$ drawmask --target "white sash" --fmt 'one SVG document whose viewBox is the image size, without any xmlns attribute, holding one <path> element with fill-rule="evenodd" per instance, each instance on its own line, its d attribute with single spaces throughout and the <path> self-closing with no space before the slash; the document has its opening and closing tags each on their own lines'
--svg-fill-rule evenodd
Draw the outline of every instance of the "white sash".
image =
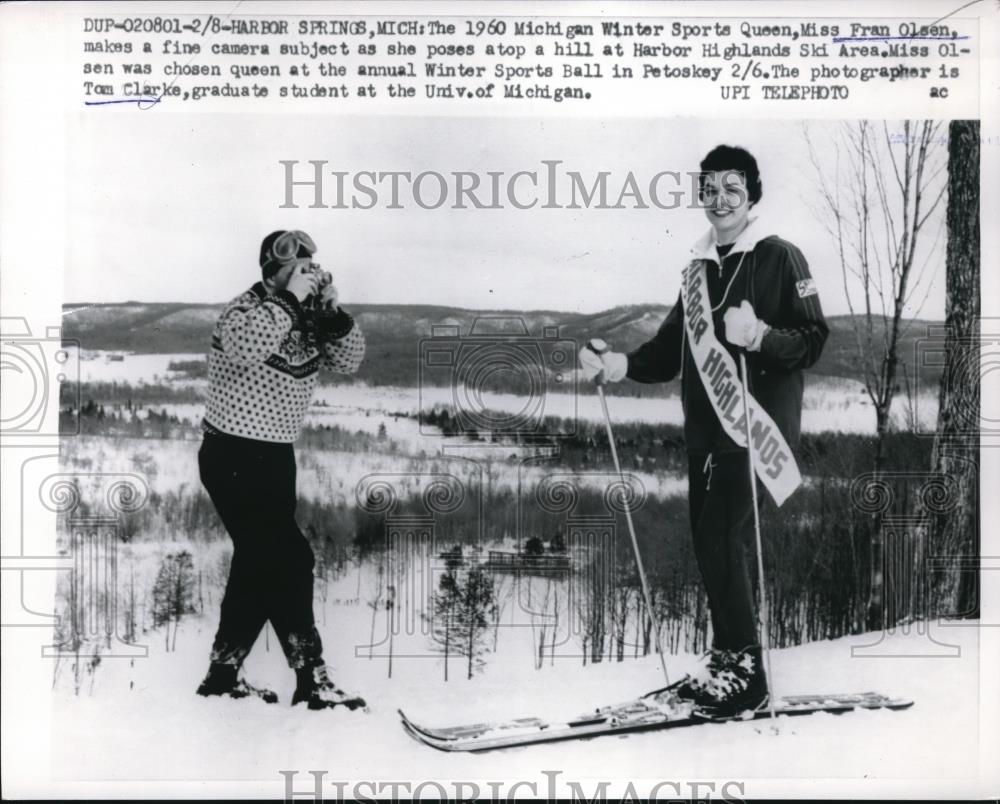
<svg viewBox="0 0 1000 804">
<path fill-rule="evenodd" d="M 746 430 L 741 382 L 735 361 L 715 336 L 711 308 L 707 290 L 705 260 L 695 258 L 684 270 L 682 293 L 686 334 L 700 378 L 718 418 L 729 437 L 739 446 L 746 447 Z M 748 403 L 751 422 L 751 441 L 757 475 L 780 507 L 801 483 L 801 476 L 793 455 L 778 427 L 751 394 Z"/>
</svg>

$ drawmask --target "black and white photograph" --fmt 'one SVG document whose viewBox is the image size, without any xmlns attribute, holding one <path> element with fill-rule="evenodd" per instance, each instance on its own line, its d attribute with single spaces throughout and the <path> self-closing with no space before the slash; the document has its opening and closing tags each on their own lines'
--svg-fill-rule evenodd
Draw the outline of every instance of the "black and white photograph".
<svg viewBox="0 0 1000 804">
<path fill-rule="evenodd" d="M 997 793 L 997 542 L 990 526 L 996 474 L 996 278 L 980 258 L 997 246 L 996 3 L 877 3 L 864 12 L 832 3 L 314 3 L 40 4 L 0 8 L 0 266 L 2 273 L 3 784 L 8 798 L 118 798 L 746 800 L 757 798 L 993 798 Z"/>
</svg>

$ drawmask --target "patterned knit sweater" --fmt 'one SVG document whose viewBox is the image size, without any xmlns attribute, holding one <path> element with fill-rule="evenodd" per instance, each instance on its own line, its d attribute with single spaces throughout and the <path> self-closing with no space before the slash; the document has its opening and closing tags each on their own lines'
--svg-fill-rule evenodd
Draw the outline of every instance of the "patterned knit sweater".
<svg viewBox="0 0 1000 804">
<path fill-rule="evenodd" d="M 316 384 L 319 368 L 350 375 L 358 370 L 364 356 L 365 342 L 363 335 L 350 316 L 342 310 L 311 323 L 296 297 L 288 291 L 280 291 L 270 296 L 260 282 L 227 304 L 215 327 L 209 357 L 209 387 L 204 429 L 261 441 L 287 443 L 297 439 Z"/>
</svg>

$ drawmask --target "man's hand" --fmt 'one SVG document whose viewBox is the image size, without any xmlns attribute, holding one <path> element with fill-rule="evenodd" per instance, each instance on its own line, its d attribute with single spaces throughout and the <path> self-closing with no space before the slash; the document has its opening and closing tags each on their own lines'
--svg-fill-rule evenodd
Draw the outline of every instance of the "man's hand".
<svg viewBox="0 0 1000 804">
<path fill-rule="evenodd" d="M 296 267 L 285 288 L 294 295 L 300 303 L 317 291 L 320 279 L 317 273 L 309 269 L 308 264 L 303 264 Z"/>
<path fill-rule="evenodd" d="M 752 351 L 759 351 L 762 340 L 769 328 L 765 323 L 757 318 L 750 301 L 744 300 L 740 307 L 730 306 L 724 315 L 725 335 L 727 341 L 736 346 Z"/>
<path fill-rule="evenodd" d="M 324 271 L 320 283 L 320 293 L 319 298 L 321 308 L 333 310 L 337 305 L 339 294 L 332 282 L 332 276 Z"/>
<path fill-rule="evenodd" d="M 600 384 L 607 382 L 617 382 L 625 378 L 628 366 L 627 357 L 624 353 L 612 352 L 602 340 L 594 339 L 579 351 L 579 357 L 582 373 L 585 379 Z"/>
</svg>

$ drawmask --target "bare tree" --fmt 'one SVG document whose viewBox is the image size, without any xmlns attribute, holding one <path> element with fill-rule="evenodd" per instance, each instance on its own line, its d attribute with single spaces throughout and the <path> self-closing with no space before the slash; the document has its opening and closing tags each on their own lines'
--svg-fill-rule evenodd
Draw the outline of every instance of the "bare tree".
<svg viewBox="0 0 1000 804">
<path fill-rule="evenodd" d="M 939 408 L 932 462 L 933 470 L 952 479 L 956 495 L 955 506 L 935 515 L 931 521 L 933 552 L 951 562 L 939 576 L 937 613 L 960 613 L 974 616 L 977 609 L 976 592 L 977 566 L 962 566 L 962 562 L 979 556 L 979 512 L 980 340 L 980 122 L 975 120 L 951 121 L 949 128 L 948 160 L 949 164 L 947 220 L 948 237 L 946 262 L 945 363 L 940 383 Z"/>
<path fill-rule="evenodd" d="M 607 633 L 609 586 L 604 575 L 604 557 L 599 554 L 589 559 L 579 572 L 575 573 L 577 610 L 583 637 L 582 641 L 584 665 L 588 656 L 593 664 L 602 661 Z"/>
<path fill-rule="evenodd" d="M 136 610 L 137 600 L 135 586 L 135 571 L 133 565 L 130 572 L 130 577 L 127 595 L 125 605 L 125 622 L 123 640 L 127 643 L 134 643 L 138 641 L 137 631 Z"/>
<path fill-rule="evenodd" d="M 553 666 L 556 654 L 557 634 L 559 630 L 560 616 L 560 608 L 561 606 L 558 587 L 554 590 L 553 605 L 552 609 L 553 613 L 553 620 L 551 633 L 550 652 L 550 666 Z"/>
<path fill-rule="evenodd" d="M 514 581 L 517 576 L 506 576 L 494 580 L 496 592 L 495 609 L 495 613 L 493 625 L 493 645 L 492 649 L 495 654 L 498 649 L 498 645 L 500 622 L 506 610 L 509 603 L 514 599 L 515 587 Z"/>
<path fill-rule="evenodd" d="M 875 471 L 881 471 L 884 460 L 884 442 L 891 423 L 891 406 L 898 389 L 897 374 L 900 364 L 899 345 L 908 325 L 903 320 L 904 310 L 912 318 L 920 312 L 931 287 L 930 279 L 938 263 L 942 216 L 934 216 L 948 187 L 943 175 L 947 164 L 942 145 L 940 121 L 903 121 L 899 124 L 862 121 L 842 124 L 821 149 L 806 130 L 810 157 L 818 179 L 820 202 L 815 214 L 833 238 L 851 318 L 858 364 L 863 369 L 864 387 L 876 414 Z M 928 226 L 936 231 L 928 239 Z"/>
<path fill-rule="evenodd" d="M 891 425 L 891 405 L 898 390 L 897 371 L 900 367 L 899 342 L 910 325 L 902 319 L 905 310 L 912 320 L 920 311 L 933 284 L 929 281 L 938 265 L 943 217 L 935 214 L 947 189 L 944 173 L 947 165 L 941 138 L 941 122 L 924 120 L 897 123 L 862 121 L 840 124 L 827 147 L 818 149 L 806 130 L 810 157 L 818 179 L 820 203 L 816 212 L 835 244 L 855 341 L 856 357 L 863 374 L 864 386 L 875 412 L 874 472 L 880 477 L 885 464 L 885 441 Z M 873 629 L 885 626 L 882 525 L 881 514 L 874 515 L 870 555 L 871 580 L 866 627 Z M 928 242 L 928 225 L 936 232 Z"/>
<path fill-rule="evenodd" d="M 537 632 L 537 648 L 535 662 L 536 669 L 543 669 L 546 650 L 549 650 L 550 664 L 554 664 L 555 653 L 560 622 L 560 613 L 561 605 L 559 593 L 559 587 L 563 580 L 548 574 L 544 576 L 544 592 L 532 606 L 530 612 L 530 617 L 533 635 L 536 631 L 536 626 L 541 625 Z M 533 583 L 533 579 L 529 575 L 526 580 L 529 585 Z"/>
<path fill-rule="evenodd" d="M 619 580 L 610 596 L 611 609 L 610 618 L 614 648 L 614 660 L 620 662 L 624 661 L 626 642 L 626 634 L 629 616 L 630 605 L 633 589 L 624 578 Z"/>
<path fill-rule="evenodd" d="M 375 642 L 374 642 L 376 623 L 380 614 L 384 609 L 382 598 L 383 591 L 385 588 L 385 567 L 383 563 L 379 561 L 374 586 L 374 596 L 367 601 L 367 605 L 371 608 L 372 614 L 370 628 L 370 636 L 368 648 L 368 656 L 369 660 L 374 659 L 374 652 Z"/>
</svg>

